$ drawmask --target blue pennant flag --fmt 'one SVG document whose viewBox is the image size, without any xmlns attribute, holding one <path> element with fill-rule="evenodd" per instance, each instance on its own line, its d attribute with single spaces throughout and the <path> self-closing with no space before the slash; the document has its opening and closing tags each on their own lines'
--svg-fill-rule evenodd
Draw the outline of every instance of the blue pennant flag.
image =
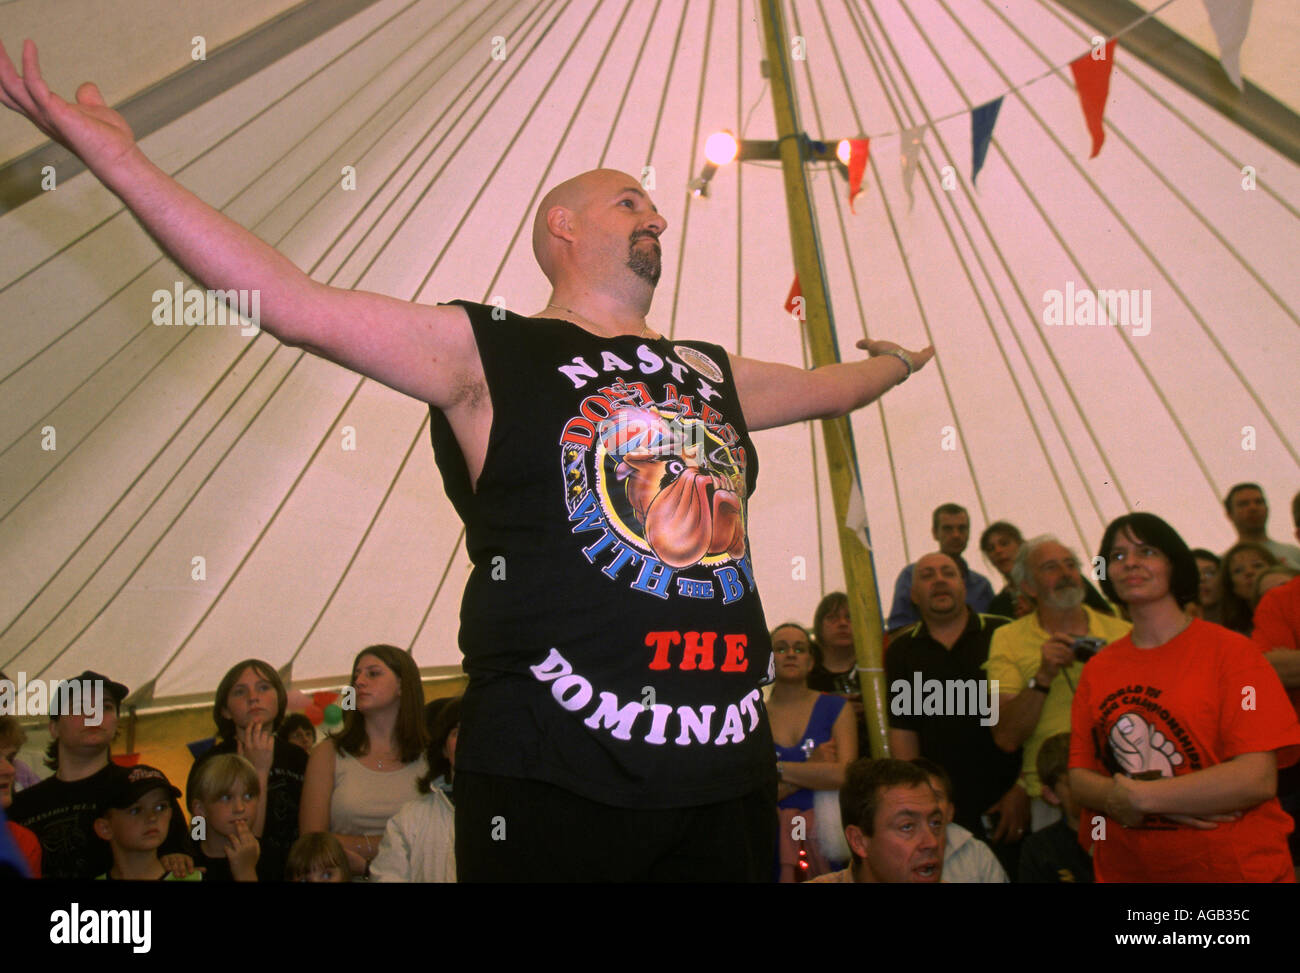
<svg viewBox="0 0 1300 973">
<path fill-rule="evenodd" d="M 972 182 L 973 184 L 984 163 L 992 134 L 1003 99 L 1000 97 L 983 105 L 979 106 L 972 111 Z"/>
</svg>

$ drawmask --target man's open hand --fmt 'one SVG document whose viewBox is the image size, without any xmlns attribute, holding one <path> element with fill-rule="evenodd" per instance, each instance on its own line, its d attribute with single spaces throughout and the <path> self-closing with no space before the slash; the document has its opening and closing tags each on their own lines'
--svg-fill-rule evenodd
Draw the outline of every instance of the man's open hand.
<svg viewBox="0 0 1300 973">
<path fill-rule="evenodd" d="M 73 152 L 94 172 L 101 174 L 135 146 L 133 133 L 121 115 L 107 106 L 97 87 L 88 81 L 78 88 L 75 102 L 70 103 L 51 91 L 42 79 L 35 44 L 27 39 L 22 46 L 23 75 L 19 75 L 2 44 L 0 44 L 0 103 L 27 118 L 47 136 Z"/>
<path fill-rule="evenodd" d="M 913 366 L 910 374 L 921 370 L 924 366 L 934 355 L 934 346 L 930 345 L 918 351 L 910 351 L 893 342 L 881 340 L 872 340 L 862 339 L 855 344 L 857 348 L 867 351 L 870 357 L 877 357 L 896 351 L 902 352 L 910 358 Z"/>
</svg>

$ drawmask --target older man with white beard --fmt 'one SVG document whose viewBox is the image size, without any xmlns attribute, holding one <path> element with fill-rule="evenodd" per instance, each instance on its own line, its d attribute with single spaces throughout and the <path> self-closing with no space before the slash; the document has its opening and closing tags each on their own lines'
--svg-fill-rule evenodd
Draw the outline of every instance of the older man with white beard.
<svg viewBox="0 0 1300 973">
<path fill-rule="evenodd" d="M 1124 620 L 1102 614 L 1084 604 L 1085 587 L 1078 557 L 1054 537 L 1042 534 L 1023 543 L 1011 571 L 1014 584 L 1035 604 L 1035 611 L 993 632 L 986 671 L 989 679 L 998 682 L 1000 718 L 993 730 L 994 742 L 1008 753 L 1023 747 L 1022 778 L 1031 799 L 1031 828 L 1036 831 L 1053 823 L 1060 811 L 1043 801 L 1035 763 L 1040 745 L 1054 734 L 1070 731 L 1071 701 L 1088 652 L 1076 650 L 1076 641 L 1086 635 L 1108 643 L 1125 635 L 1132 626 Z"/>
</svg>

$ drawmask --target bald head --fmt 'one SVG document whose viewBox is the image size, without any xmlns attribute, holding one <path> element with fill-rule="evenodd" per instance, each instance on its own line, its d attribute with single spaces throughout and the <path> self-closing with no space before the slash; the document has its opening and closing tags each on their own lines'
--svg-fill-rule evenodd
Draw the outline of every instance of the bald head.
<svg viewBox="0 0 1300 973">
<path fill-rule="evenodd" d="M 560 242 L 559 233 L 563 231 L 570 214 L 575 216 L 585 209 L 595 187 L 606 178 L 612 175 L 625 175 L 614 170 L 592 170 L 562 182 L 548 191 L 539 204 L 535 216 L 532 235 L 533 250 L 540 267 L 548 279 L 554 283 L 555 251 Z M 569 213 L 551 215 L 551 209 L 559 207 Z"/>
<path fill-rule="evenodd" d="M 649 245 L 635 246 L 637 239 L 647 236 L 657 239 L 666 224 L 635 177 L 614 169 L 596 169 L 578 175 L 552 188 L 540 201 L 534 220 L 532 237 L 533 251 L 541 269 L 553 286 L 558 286 L 561 278 L 576 271 L 582 277 L 600 276 L 600 268 L 589 265 L 592 259 L 599 257 L 604 235 L 620 234 L 621 264 L 654 287 L 659 275 L 659 250 Z M 625 197 L 633 203 L 632 208 L 621 202 Z M 582 245 L 590 241 L 598 252 Z M 624 223 L 614 223 L 608 217 L 623 219 Z M 621 206 L 623 214 L 615 212 Z"/>
</svg>

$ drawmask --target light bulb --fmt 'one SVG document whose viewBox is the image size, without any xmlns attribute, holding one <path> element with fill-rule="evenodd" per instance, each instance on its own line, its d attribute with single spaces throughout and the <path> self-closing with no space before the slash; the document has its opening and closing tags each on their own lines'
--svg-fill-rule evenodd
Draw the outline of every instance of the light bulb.
<svg viewBox="0 0 1300 973">
<path fill-rule="evenodd" d="M 724 166 L 735 159 L 740 145 L 734 135 L 727 131 L 713 133 L 707 140 L 705 147 L 705 155 L 709 162 L 716 166 Z"/>
</svg>

